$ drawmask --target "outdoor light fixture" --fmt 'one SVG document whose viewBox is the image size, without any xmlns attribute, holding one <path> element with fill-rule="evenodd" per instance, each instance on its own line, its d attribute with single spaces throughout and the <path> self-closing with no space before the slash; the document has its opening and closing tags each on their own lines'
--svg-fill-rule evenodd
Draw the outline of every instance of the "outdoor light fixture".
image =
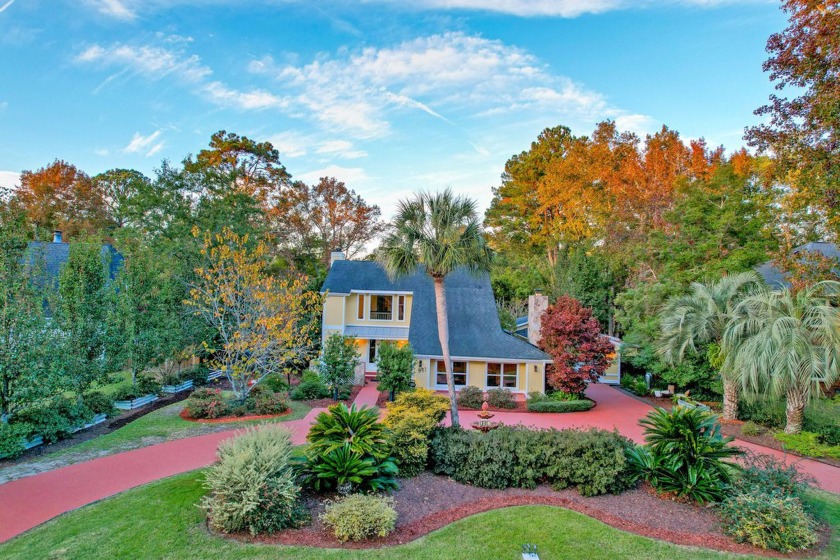
<svg viewBox="0 0 840 560">
<path fill-rule="evenodd" d="M 537 552 L 537 545 L 533 544 L 527 543 L 522 545 L 522 560 L 540 560 Z"/>
</svg>

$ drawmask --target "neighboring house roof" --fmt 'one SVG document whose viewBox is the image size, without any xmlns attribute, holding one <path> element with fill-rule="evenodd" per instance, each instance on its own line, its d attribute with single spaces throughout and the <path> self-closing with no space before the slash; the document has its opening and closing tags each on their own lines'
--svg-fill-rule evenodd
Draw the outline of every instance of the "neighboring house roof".
<svg viewBox="0 0 840 560">
<path fill-rule="evenodd" d="M 445 281 L 450 337 L 450 354 L 454 357 L 551 361 L 549 356 L 526 341 L 504 332 L 500 326 L 495 300 L 488 275 L 474 276 L 464 269 L 459 269 L 447 276 Z M 432 280 L 421 268 L 415 273 L 392 281 L 378 263 L 370 261 L 339 260 L 332 264 L 321 291 L 337 294 L 348 294 L 354 291 L 413 292 L 413 300 L 408 338 L 417 356 L 442 356 L 438 333 L 434 289 Z"/>
<path fill-rule="evenodd" d="M 515 319 L 516 329 L 514 334 L 527 338 L 529 329 L 528 324 L 528 317 L 524 316 Z M 600 336 L 607 338 L 613 345 L 617 346 L 621 346 L 622 342 L 620 338 L 604 334 Z"/>
<path fill-rule="evenodd" d="M 773 261 L 768 261 L 757 267 L 756 270 L 766 283 L 772 287 L 790 287 L 791 283 L 787 281 L 787 272 L 781 270 L 774 265 Z M 806 252 L 819 253 L 826 257 L 840 261 L 840 250 L 834 243 L 820 242 L 811 242 L 793 249 L 793 254 Z"/>
<path fill-rule="evenodd" d="M 57 280 L 61 267 L 68 261 L 69 257 L 70 244 L 62 242 L 30 242 L 28 246 L 29 256 L 30 260 L 35 259 L 43 258 L 46 276 L 53 280 Z M 109 269 L 108 270 L 109 278 L 114 279 L 124 260 L 123 256 L 110 244 L 103 244 L 101 251 L 104 263 L 107 259 Z"/>
</svg>

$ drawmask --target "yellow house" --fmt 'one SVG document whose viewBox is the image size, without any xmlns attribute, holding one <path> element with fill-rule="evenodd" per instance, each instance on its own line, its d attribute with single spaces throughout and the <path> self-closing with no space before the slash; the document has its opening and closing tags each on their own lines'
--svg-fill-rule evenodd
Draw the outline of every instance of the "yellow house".
<svg viewBox="0 0 840 560">
<path fill-rule="evenodd" d="M 421 270 L 411 275 L 392 281 L 381 266 L 376 262 L 345 260 L 343 253 L 336 252 L 321 291 L 325 296 L 322 330 L 324 341 L 335 333 L 355 337 L 366 377 L 375 377 L 378 348 L 382 341 L 410 342 L 418 359 L 414 378 L 416 386 L 437 390 L 446 389 L 446 376 L 438 334 L 434 292 L 431 278 Z M 532 344 L 501 329 L 488 275 L 474 276 L 463 270 L 457 270 L 446 278 L 450 347 L 456 389 L 471 385 L 482 389 L 505 388 L 515 393 L 545 392 L 545 366 L 551 362 L 550 357 Z"/>
</svg>

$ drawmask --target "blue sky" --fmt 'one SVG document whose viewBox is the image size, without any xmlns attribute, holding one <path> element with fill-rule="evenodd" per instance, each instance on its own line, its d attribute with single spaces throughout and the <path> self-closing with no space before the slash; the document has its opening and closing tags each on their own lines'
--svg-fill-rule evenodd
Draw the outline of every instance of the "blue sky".
<svg viewBox="0 0 840 560">
<path fill-rule="evenodd" d="M 578 133 L 589 133 L 597 121 L 611 119 L 642 136 L 666 124 L 687 139 L 705 137 L 710 144 L 739 149 L 744 127 L 757 121 L 751 112 L 765 101 L 772 88 L 761 68 L 767 36 L 786 25 L 776 2 L 757 0 L 369 0 L 290 1 L 159 0 L 0 0 L 0 185 L 13 185 L 20 170 L 39 168 L 61 157 L 92 175 L 113 167 L 134 168 L 151 175 L 163 158 L 176 162 L 204 147 L 213 132 L 223 129 L 274 143 L 293 177 L 313 182 L 323 175 L 336 176 L 390 215 L 396 201 L 414 190 L 447 187 L 472 195 L 485 208 L 507 158 L 525 149 L 545 127 L 566 124 Z"/>
</svg>

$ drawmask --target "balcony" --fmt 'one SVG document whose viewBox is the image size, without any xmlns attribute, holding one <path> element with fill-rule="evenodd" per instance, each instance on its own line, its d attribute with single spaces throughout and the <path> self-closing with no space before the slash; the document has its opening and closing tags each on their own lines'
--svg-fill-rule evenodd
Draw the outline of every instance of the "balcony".
<svg viewBox="0 0 840 560">
<path fill-rule="evenodd" d="M 386 321 L 390 321 L 393 317 L 393 313 L 390 311 L 370 311 L 370 320 Z"/>
</svg>

